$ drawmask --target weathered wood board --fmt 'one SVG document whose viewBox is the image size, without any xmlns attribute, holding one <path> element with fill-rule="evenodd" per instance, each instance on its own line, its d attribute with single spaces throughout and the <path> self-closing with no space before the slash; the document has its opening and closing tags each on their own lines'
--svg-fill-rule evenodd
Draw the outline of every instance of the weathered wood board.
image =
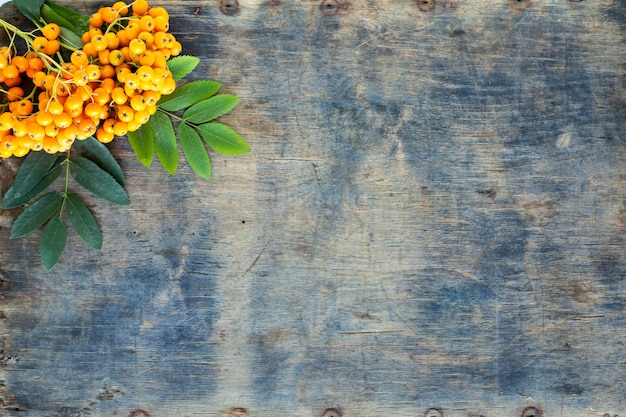
<svg viewBox="0 0 626 417">
<path fill-rule="evenodd" d="M 173 29 L 188 52 L 203 58 L 195 77 L 217 79 L 242 102 L 225 120 L 246 137 L 254 153 L 237 159 L 213 155 L 214 177 L 209 183 L 197 179 L 186 165 L 172 178 L 157 166 L 145 169 L 135 160 L 125 139 L 111 144 L 127 174 L 131 207 L 94 206 L 104 232 L 104 249 L 90 251 L 72 234 L 62 261 L 50 274 L 43 271 L 36 252 L 38 236 L 10 241 L 8 229 L 17 211 L 3 211 L 0 218 L 2 285 L 0 307 L 2 415 L 13 416 L 322 416 L 369 417 L 614 416 L 626 414 L 626 94 L 625 1 L 604 0 L 431 0 L 351 0 L 347 2 L 296 0 L 226 0 L 222 2 L 168 1 Z M 17 166 L 15 162 L 2 162 L 2 191 L 6 191 Z M 92 10 L 102 2 L 85 1 L 81 10 Z"/>
</svg>

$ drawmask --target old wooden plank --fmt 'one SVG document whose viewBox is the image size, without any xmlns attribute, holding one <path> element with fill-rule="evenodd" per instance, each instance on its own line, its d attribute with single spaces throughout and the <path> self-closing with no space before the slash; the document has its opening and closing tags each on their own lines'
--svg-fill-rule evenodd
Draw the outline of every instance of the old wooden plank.
<svg viewBox="0 0 626 417">
<path fill-rule="evenodd" d="M 3 213 L 0 243 L 2 258 L 2 394 L 6 415 L 140 416 L 139 407 L 154 416 L 194 415 L 315 416 L 340 414 L 350 416 L 592 416 L 626 413 L 624 303 L 626 202 L 624 191 L 624 3 L 616 1 L 531 1 L 478 0 L 429 2 L 356 0 L 345 2 L 241 0 L 235 15 L 221 13 L 219 3 L 168 2 L 174 30 L 188 51 L 203 58 L 197 78 L 212 77 L 243 100 L 226 121 L 244 134 L 255 151 L 242 158 L 214 157 L 215 177 L 210 183 L 197 180 L 187 168 L 174 178 L 155 167 L 147 171 L 134 161 L 123 139 L 112 145 L 128 173 L 129 209 L 95 205 L 106 236 L 102 252 L 89 251 L 72 235 L 68 254 L 51 273 L 43 273 L 34 250 L 37 238 L 8 241 L 9 213 Z M 3 191 L 14 167 L 3 165 Z M 80 6 L 87 10 L 100 3 L 90 1 Z"/>
</svg>

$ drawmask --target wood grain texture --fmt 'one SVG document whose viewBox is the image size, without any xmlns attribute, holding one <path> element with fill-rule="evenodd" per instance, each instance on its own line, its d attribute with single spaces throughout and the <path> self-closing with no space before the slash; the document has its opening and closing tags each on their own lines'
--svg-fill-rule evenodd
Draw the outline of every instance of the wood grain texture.
<svg viewBox="0 0 626 417">
<path fill-rule="evenodd" d="M 215 78 L 242 101 L 224 120 L 244 135 L 254 151 L 236 159 L 213 155 L 214 177 L 209 183 L 197 179 L 185 165 L 174 178 L 156 166 L 146 170 L 135 161 L 125 140 L 119 138 L 111 145 L 127 173 L 130 208 L 93 205 L 105 234 L 103 251 L 88 250 L 73 234 L 61 263 L 50 273 L 43 272 L 36 253 L 37 236 L 11 242 L 8 229 L 15 211 L 1 212 L 0 237 L 2 272 L 0 323 L 2 416 L 322 416 L 327 407 L 335 408 L 324 416 L 369 417 L 613 416 L 626 414 L 626 243 L 625 2 L 606 0 L 533 0 L 527 9 L 525 1 L 488 0 L 422 1 L 378 0 L 325 1 L 241 0 L 233 15 L 222 14 L 219 2 L 168 1 L 172 29 L 189 53 L 203 58 L 192 78 Z M 5 192 L 17 165 L 2 163 L 2 188 Z M 89 1 L 79 7 L 91 11 L 99 2 Z"/>
</svg>

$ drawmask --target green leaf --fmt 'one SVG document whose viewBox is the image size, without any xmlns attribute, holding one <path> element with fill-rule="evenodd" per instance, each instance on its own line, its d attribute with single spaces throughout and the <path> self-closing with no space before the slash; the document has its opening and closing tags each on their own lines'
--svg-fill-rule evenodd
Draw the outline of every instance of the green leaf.
<svg viewBox="0 0 626 417">
<path fill-rule="evenodd" d="M 38 21 L 41 15 L 40 12 L 41 7 L 45 0 L 13 0 L 13 3 L 23 15 L 29 19 L 34 21 Z"/>
<path fill-rule="evenodd" d="M 12 193 L 7 192 L 2 202 L 2 208 L 14 208 L 26 203 L 34 198 L 49 186 L 60 176 L 62 169 L 61 163 L 65 158 L 59 157 L 58 161 L 48 173 L 29 191 L 21 195 L 15 195 Z"/>
<path fill-rule="evenodd" d="M 193 70 L 198 64 L 200 60 L 197 57 L 188 55 L 182 55 L 175 57 L 168 60 L 167 65 L 172 74 L 173 78 L 177 81 L 181 79 Z"/>
<path fill-rule="evenodd" d="M 240 155 L 250 153 L 250 148 L 249 146 L 242 137 L 229 127 L 220 123 L 213 122 L 197 126 L 200 133 L 209 146 L 218 152 L 227 155 Z"/>
<path fill-rule="evenodd" d="M 67 228 L 64 222 L 57 216 L 53 216 L 41 233 L 39 244 L 39 249 L 40 257 L 45 268 L 49 271 L 56 265 L 65 247 L 67 235 Z"/>
<path fill-rule="evenodd" d="M 156 152 L 159 159 L 165 170 L 171 174 L 175 173 L 177 169 L 179 156 L 177 142 L 172 123 L 169 116 L 161 111 L 156 111 L 151 117 Z"/>
<path fill-rule="evenodd" d="M 202 101 L 194 105 L 185 111 L 182 118 L 192 123 L 204 123 L 214 119 L 232 110 L 238 102 L 238 98 L 236 96 L 227 94 L 221 94 Z"/>
<path fill-rule="evenodd" d="M 78 49 L 82 48 L 83 44 L 82 39 L 74 32 L 70 29 L 64 27 L 60 27 L 60 35 L 61 41 L 66 44 L 75 48 Z"/>
<path fill-rule="evenodd" d="M 126 205 L 130 204 L 128 196 L 123 188 L 112 176 L 90 160 L 79 156 L 71 158 L 70 172 L 75 180 L 82 186 L 96 195 L 110 202 L 121 205 Z"/>
<path fill-rule="evenodd" d="M 210 159 L 204 144 L 194 129 L 185 123 L 180 123 L 178 126 L 178 134 L 181 146 L 188 163 L 198 176 L 207 180 L 211 179 L 211 164 Z"/>
<path fill-rule="evenodd" d="M 89 31 L 89 25 L 90 15 L 83 15 L 78 13 L 72 9 L 62 6 L 49 0 L 45 0 L 45 5 L 51 9 L 59 16 L 61 16 L 68 22 L 73 26 L 71 27 L 65 26 L 73 30 L 74 33 L 80 36 L 83 33 Z M 64 26 L 60 22 L 55 22 L 61 26 Z"/>
<path fill-rule="evenodd" d="M 23 161 L 17 173 L 13 183 L 3 198 L 1 205 L 2 208 L 11 208 L 16 207 L 27 202 L 52 183 L 60 173 L 60 168 L 57 174 L 54 168 L 59 166 L 63 158 L 56 155 L 52 155 L 42 151 L 30 152 Z"/>
<path fill-rule="evenodd" d="M 64 17 L 51 8 L 48 4 L 44 3 L 41 7 L 40 12 L 42 17 L 46 23 L 55 23 L 61 27 L 67 28 L 73 32 L 75 29 L 74 25 L 71 23 Z"/>
<path fill-rule="evenodd" d="M 197 81 L 193 81 L 177 88 L 175 90 L 172 94 L 163 96 L 158 103 L 158 106 L 163 109 L 169 111 L 175 111 L 184 109 L 193 105 L 212 96 L 221 88 L 221 84 L 215 81 L 207 80 L 199 80 Z"/>
<path fill-rule="evenodd" d="M 101 249 L 102 243 L 102 234 L 97 222 L 91 212 L 77 196 L 73 194 L 67 194 L 67 215 L 71 224 L 78 234 L 88 246 L 98 250 Z"/>
<path fill-rule="evenodd" d="M 107 147 L 93 137 L 86 138 L 88 139 L 73 142 L 72 149 L 78 151 L 81 155 L 86 157 L 113 176 L 120 185 L 125 186 L 125 180 L 123 172 L 120 166 Z"/>
<path fill-rule="evenodd" d="M 59 209 L 63 200 L 62 196 L 54 191 L 45 195 L 23 211 L 15 220 L 12 225 L 11 230 L 10 237 L 13 238 L 24 236 L 36 230 L 52 217 Z"/>
<path fill-rule="evenodd" d="M 127 137 L 128 135 L 129 142 L 136 156 L 140 163 L 147 167 L 151 165 L 154 152 L 154 137 L 151 122 L 150 120 L 137 130 L 133 132 L 128 132 Z"/>
</svg>

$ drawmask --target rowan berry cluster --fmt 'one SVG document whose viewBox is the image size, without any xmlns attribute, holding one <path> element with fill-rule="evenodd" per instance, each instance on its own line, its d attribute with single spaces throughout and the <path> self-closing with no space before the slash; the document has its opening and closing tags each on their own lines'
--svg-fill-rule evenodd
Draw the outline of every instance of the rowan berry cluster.
<svg viewBox="0 0 626 417">
<path fill-rule="evenodd" d="M 26 54 L 18 55 L 14 44 L 0 48 L 0 92 L 4 92 L 8 100 L 0 117 L 0 157 L 24 156 L 31 150 L 51 153 L 66 152 L 76 140 L 83 140 L 94 135 L 101 142 L 105 143 L 136 130 L 148 121 L 157 108 L 157 103 L 162 96 L 173 92 L 177 84 L 167 66 L 167 59 L 181 53 L 182 46 L 169 31 L 169 15 L 163 7 L 149 7 L 147 0 L 137 0 L 128 4 L 120 0 L 109 7 L 101 7 L 89 20 L 89 30 L 82 35 L 82 48 L 78 49 L 62 43 L 59 26 L 52 22 L 34 32 L 26 33 L 16 28 L 9 28 L 27 42 Z"/>
</svg>

